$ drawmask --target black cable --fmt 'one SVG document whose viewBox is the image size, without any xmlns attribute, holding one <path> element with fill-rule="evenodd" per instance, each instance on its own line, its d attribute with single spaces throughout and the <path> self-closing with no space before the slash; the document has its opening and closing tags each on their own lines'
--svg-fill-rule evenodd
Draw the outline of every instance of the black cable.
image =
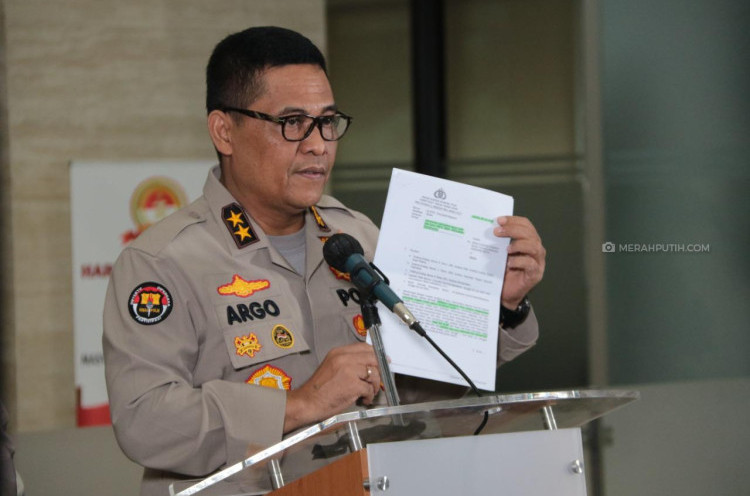
<svg viewBox="0 0 750 496">
<path fill-rule="evenodd" d="M 468 376 L 431 338 L 422 327 L 419 322 L 415 322 L 409 327 L 413 330 L 426 339 L 448 362 L 467 382 L 472 390 L 479 398 L 484 396 Z M 488 422 L 488 411 L 485 409 L 483 420 L 474 432 L 473 435 L 479 435 Z"/>
</svg>

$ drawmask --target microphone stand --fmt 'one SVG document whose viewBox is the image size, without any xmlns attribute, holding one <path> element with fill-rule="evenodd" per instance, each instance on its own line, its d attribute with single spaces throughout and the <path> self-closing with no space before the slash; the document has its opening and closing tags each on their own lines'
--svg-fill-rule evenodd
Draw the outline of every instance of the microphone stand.
<svg viewBox="0 0 750 496">
<path fill-rule="evenodd" d="M 388 363 L 380 331 L 380 327 L 381 323 L 375 302 L 375 298 L 368 293 L 361 296 L 361 308 L 365 327 L 370 335 L 380 371 L 387 402 L 389 406 L 399 406 L 400 402 L 395 384 L 395 380 Z"/>
</svg>

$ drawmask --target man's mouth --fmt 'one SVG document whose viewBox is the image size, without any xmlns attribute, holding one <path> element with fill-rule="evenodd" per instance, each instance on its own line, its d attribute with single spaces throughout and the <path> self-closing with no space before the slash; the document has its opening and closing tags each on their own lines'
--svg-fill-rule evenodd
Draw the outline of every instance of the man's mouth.
<svg viewBox="0 0 750 496">
<path fill-rule="evenodd" d="M 305 177 L 315 179 L 321 178 L 325 178 L 327 170 L 323 167 L 307 167 L 299 170 L 297 173 Z"/>
</svg>

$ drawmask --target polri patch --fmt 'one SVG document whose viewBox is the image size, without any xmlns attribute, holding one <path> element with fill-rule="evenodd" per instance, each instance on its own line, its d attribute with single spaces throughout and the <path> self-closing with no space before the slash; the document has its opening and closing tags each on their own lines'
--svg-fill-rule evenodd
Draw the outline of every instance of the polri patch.
<svg viewBox="0 0 750 496">
<path fill-rule="evenodd" d="M 253 372 L 245 383 L 266 387 L 288 390 L 291 388 L 291 384 L 292 378 L 286 374 L 284 370 L 270 365 L 266 365 Z"/>
<path fill-rule="evenodd" d="M 259 240 L 245 214 L 241 206 L 235 202 L 222 208 L 222 218 L 227 228 L 231 234 L 238 248 L 242 249 L 258 241 Z"/>
<path fill-rule="evenodd" d="M 271 332 L 273 342 L 277 346 L 283 349 L 288 349 L 294 346 L 294 337 L 292 333 L 288 328 L 281 324 L 276 324 L 273 328 Z"/>
<path fill-rule="evenodd" d="M 154 282 L 144 282 L 134 289 L 131 293 L 128 302 L 128 307 L 131 317 L 137 322 L 143 325 L 152 325 L 164 321 L 169 315 L 173 307 L 173 301 L 170 293 L 164 286 Z"/>
</svg>

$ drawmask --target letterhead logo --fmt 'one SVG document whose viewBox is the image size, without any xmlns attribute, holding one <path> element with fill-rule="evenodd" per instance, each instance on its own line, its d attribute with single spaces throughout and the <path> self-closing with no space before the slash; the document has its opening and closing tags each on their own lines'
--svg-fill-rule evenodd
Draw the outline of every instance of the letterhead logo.
<svg viewBox="0 0 750 496">
<path fill-rule="evenodd" d="M 438 188 L 433 194 L 433 196 L 437 199 L 441 200 L 445 200 L 447 197 L 446 193 L 442 188 Z"/>
</svg>

